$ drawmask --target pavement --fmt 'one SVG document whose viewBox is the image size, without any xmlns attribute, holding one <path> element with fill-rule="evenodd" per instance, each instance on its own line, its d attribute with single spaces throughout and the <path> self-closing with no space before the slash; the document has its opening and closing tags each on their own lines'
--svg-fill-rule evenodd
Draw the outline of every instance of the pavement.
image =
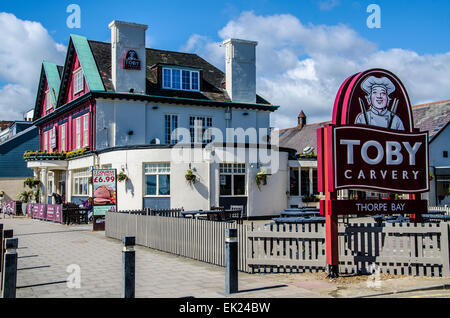
<svg viewBox="0 0 450 318">
<path fill-rule="evenodd" d="M 450 285 L 450 278 L 428 277 L 405 277 L 381 275 L 379 282 L 368 287 L 369 276 L 343 276 L 335 280 L 328 280 L 325 273 L 281 274 L 255 274 L 239 273 L 239 293 L 225 296 L 225 268 L 154 250 L 136 245 L 136 298 L 182 298 L 186 297 L 205 298 L 317 298 L 355 297 L 392 294 L 400 290 L 413 289 L 420 289 L 432 286 L 437 287 L 427 292 L 438 297 L 446 297 L 450 294 L 437 288 L 445 284 Z M 120 298 L 122 285 L 122 242 L 106 237 L 104 232 L 92 232 L 92 225 L 69 226 L 24 218 L 8 218 L 0 220 L 5 229 L 14 229 L 14 237 L 19 239 L 18 259 L 17 298 Z M 412 295 L 426 297 L 425 292 Z"/>
</svg>

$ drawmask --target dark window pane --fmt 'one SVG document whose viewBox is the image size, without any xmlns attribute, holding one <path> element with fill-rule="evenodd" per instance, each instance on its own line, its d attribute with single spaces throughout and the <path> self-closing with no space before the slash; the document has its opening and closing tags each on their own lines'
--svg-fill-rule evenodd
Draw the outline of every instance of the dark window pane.
<svg viewBox="0 0 450 318">
<path fill-rule="evenodd" d="M 245 195 L 245 175 L 234 175 L 234 195 Z"/>
<path fill-rule="evenodd" d="M 199 90 L 199 73 L 197 72 L 192 72 L 192 90 Z"/>
<path fill-rule="evenodd" d="M 299 196 L 299 173 L 298 169 L 295 169 L 291 168 L 290 171 L 290 195 L 293 196 Z"/>
<path fill-rule="evenodd" d="M 158 176 L 159 180 L 159 195 L 170 195 L 170 175 L 160 175 Z"/>
<path fill-rule="evenodd" d="M 183 69 L 182 74 L 182 89 L 186 90 L 190 90 L 190 72 L 188 71 L 184 71 Z"/>
<path fill-rule="evenodd" d="M 146 175 L 146 195 L 156 195 L 156 175 Z"/>
<path fill-rule="evenodd" d="M 310 185 L 309 170 L 303 170 L 302 168 L 301 173 L 301 195 L 303 196 L 307 195 L 308 197 L 310 194 Z"/>
<path fill-rule="evenodd" d="M 164 73 L 163 74 L 164 78 L 163 85 L 164 87 L 169 88 L 171 87 L 171 70 L 167 69 L 164 69 Z"/>
<path fill-rule="evenodd" d="M 180 70 L 172 70 L 172 88 L 176 89 L 180 89 L 181 85 L 181 79 Z"/>
<path fill-rule="evenodd" d="M 221 175 L 220 178 L 220 195 L 231 195 L 232 193 L 231 175 Z"/>
<path fill-rule="evenodd" d="M 318 193 L 319 195 L 318 190 L 318 183 L 317 170 L 313 170 L 313 194 L 317 195 Z"/>
</svg>

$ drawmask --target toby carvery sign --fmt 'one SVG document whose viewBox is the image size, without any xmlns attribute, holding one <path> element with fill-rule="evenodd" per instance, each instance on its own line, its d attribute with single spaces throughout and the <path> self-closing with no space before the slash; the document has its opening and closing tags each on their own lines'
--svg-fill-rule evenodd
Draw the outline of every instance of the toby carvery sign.
<svg viewBox="0 0 450 318">
<path fill-rule="evenodd" d="M 381 69 L 372 69 L 367 71 L 355 74 L 346 79 L 339 89 L 334 105 L 332 123 L 317 130 L 318 174 L 318 190 L 325 194 L 325 199 L 320 202 L 321 212 L 326 217 L 326 256 L 330 277 L 338 277 L 339 270 L 338 215 L 353 214 L 410 214 L 414 220 L 420 220 L 415 216 L 426 211 L 427 201 L 416 198 L 414 194 L 429 191 L 428 164 L 428 133 L 415 130 L 410 101 L 405 88 L 399 79 L 389 71 Z M 337 193 L 341 189 L 357 189 L 384 192 L 408 193 L 413 200 L 338 200 Z"/>
<path fill-rule="evenodd" d="M 397 77 L 388 71 L 379 69 L 373 69 L 350 77 L 342 86 L 336 99 L 331 130 L 332 139 L 330 143 L 332 147 L 333 172 L 332 189 L 364 189 L 382 192 L 417 193 L 429 191 L 428 164 L 428 132 L 418 132 L 414 129 L 412 112 L 409 98 L 403 85 Z"/>
<path fill-rule="evenodd" d="M 141 68 L 141 62 L 139 59 L 137 52 L 134 50 L 130 50 L 126 52 L 124 57 L 123 60 L 123 69 L 140 70 Z"/>
</svg>

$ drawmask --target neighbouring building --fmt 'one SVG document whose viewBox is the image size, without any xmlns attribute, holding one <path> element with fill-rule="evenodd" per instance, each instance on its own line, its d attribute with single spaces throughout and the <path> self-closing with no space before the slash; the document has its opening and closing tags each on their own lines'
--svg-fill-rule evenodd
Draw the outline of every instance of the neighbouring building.
<svg viewBox="0 0 450 318">
<path fill-rule="evenodd" d="M 16 201 L 18 193 L 24 190 L 24 184 L 25 178 L 33 176 L 33 170 L 28 168 L 26 163 L 23 159 L 24 152 L 39 147 L 39 129 L 30 122 L 17 121 L 12 123 L 9 127 L 0 132 L 0 193 L 4 194 L 2 199 L 5 201 Z"/>
<path fill-rule="evenodd" d="M 450 160 L 449 156 L 450 148 L 450 100 L 436 102 L 414 106 L 413 109 L 416 127 L 423 131 L 429 131 L 429 150 L 430 180 L 430 191 L 427 196 L 430 206 L 436 206 L 450 205 Z"/>
<path fill-rule="evenodd" d="M 273 216 L 288 206 L 289 171 L 288 164 L 295 154 L 295 150 L 279 147 L 270 141 L 270 114 L 278 109 L 256 93 L 256 42 L 231 38 L 223 43 L 226 51 L 226 69 L 225 73 L 195 54 L 159 50 L 145 47 L 147 25 L 114 21 L 108 26 L 111 30 L 111 43 L 92 41 L 80 35 L 70 35 L 65 64 L 61 66 L 48 62 L 43 62 L 34 111 L 34 124 L 38 127 L 40 139 L 39 151 L 27 154 L 27 164 L 42 181 L 41 201 L 52 203 L 52 193 L 60 193 L 67 202 L 79 203 L 92 195 L 90 180 L 92 170 L 98 168 L 114 168 L 127 175 L 127 181 L 118 183 L 118 210 L 133 210 L 147 208 L 161 208 L 208 209 L 213 206 L 242 206 L 248 217 Z M 191 186 L 187 183 L 185 175 L 189 169 L 193 171 L 199 181 Z M 258 172 L 267 174 L 267 185 L 258 186 L 255 181 Z"/>
</svg>

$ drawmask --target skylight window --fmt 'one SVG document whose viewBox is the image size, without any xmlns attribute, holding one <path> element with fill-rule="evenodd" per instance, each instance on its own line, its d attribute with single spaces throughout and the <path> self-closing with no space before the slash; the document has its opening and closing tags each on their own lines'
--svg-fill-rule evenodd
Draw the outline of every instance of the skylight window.
<svg viewBox="0 0 450 318">
<path fill-rule="evenodd" d="M 171 89 L 189 91 L 200 91 L 200 75 L 199 71 L 195 70 L 184 69 L 180 68 L 164 67 L 163 70 L 163 77 L 162 81 L 164 89 Z"/>
</svg>

